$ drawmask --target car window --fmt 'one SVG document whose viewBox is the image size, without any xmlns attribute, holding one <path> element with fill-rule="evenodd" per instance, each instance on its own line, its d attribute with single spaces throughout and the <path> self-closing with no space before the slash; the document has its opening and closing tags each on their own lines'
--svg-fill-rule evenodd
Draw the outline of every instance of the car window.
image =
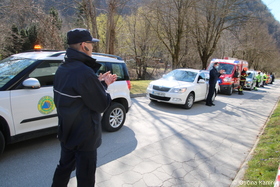
<svg viewBox="0 0 280 187">
<path fill-rule="evenodd" d="M 209 81 L 210 77 L 209 73 L 205 73 L 205 80 L 208 81 Z"/>
<path fill-rule="evenodd" d="M 205 73 L 200 73 L 199 75 L 199 79 L 207 80 L 206 79 Z"/>
<path fill-rule="evenodd" d="M 37 60 L 31 59 L 22 58 L 14 57 L 10 57 L 0 61 L 0 88 L 2 87 L 14 77 L 30 65 L 36 61 Z"/>
<path fill-rule="evenodd" d="M 105 63 L 99 62 L 98 62 L 101 66 L 97 72 L 96 71 L 96 75 L 99 75 L 100 73 L 104 74 L 107 70 L 106 71 L 106 67 Z"/>
<path fill-rule="evenodd" d="M 116 74 L 117 76 L 117 81 L 124 80 L 129 80 L 128 73 L 127 75 L 125 64 L 123 63 L 118 63 L 102 62 L 97 62 L 102 65 L 101 66 L 97 72 L 96 73 L 98 76 L 101 72 L 102 74 L 108 71 L 111 71 L 112 74 Z"/>
<path fill-rule="evenodd" d="M 54 79 L 55 73 L 57 69 L 61 63 L 61 61 L 55 61 L 47 60 L 49 61 L 44 61 L 32 71 L 29 75 L 30 78 L 34 78 L 38 79 L 42 87 L 43 86 L 51 86 L 53 85 L 53 81 Z"/>
<path fill-rule="evenodd" d="M 123 76 L 125 76 L 124 73 L 123 69 L 123 65 L 119 63 L 112 63 L 112 73 L 117 75 L 118 78 L 116 79 L 120 80 L 124 80 L 125 77 Z"/>
</svg>

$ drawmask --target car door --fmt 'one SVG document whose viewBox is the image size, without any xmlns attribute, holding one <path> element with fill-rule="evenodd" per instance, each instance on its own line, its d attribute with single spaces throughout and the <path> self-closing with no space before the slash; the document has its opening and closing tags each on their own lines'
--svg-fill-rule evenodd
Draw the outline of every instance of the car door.
<svg viewBox="0 0 280 187">
<path fill-rule="evenodd" d="M 196 86 L 196 100 L 203 100 L 205 99 L 207 95 L 206 95 L 208 91 L 208 86 L 205 73 L 204 72 L 200 72 L 198 76 L 198 78 Z M 204 81 L 199 81 L 202 80 Z"/>
<path fill-rule="evenodd" d="M 15 133 L 18 134 L 47 128 L 52 127 L 57 125 L 57 114 L 53 98 L 53 83 L 55 72 L 62 61 L 55 61 L 47 60 L 38 65 L 30 74 L 29 72 L 28 78 L 35 78 L 39 80 L 41 87 L 37 89 L 30 89 L 24 88 L 16 89 L 11 91 L 11 104 L 12 112 L 14 120 Z"/>
</svg>

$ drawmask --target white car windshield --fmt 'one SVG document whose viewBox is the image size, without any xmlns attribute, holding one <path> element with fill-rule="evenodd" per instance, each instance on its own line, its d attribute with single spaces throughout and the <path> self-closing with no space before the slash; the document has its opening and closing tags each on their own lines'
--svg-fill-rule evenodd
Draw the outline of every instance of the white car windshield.
<svg viewBox="0 0 280 187">
<path fill-rule="evenodd" d="M 28 66 L 36 61 L 35 59 L 30 59 L 14 57 L 10 57 L 0 61 L 0 88 L 2 87 L 9 81 Z"/>
<path fill-rule="evenodd" d="M 174 80 L 188 82 L 194 82 L 195 79 L 197 75 L 197 73 L 195 72 L 183 70 L 174 70 L 170 72 L 163 77 L 165 79 L 170 80 Z"/>
</svg>

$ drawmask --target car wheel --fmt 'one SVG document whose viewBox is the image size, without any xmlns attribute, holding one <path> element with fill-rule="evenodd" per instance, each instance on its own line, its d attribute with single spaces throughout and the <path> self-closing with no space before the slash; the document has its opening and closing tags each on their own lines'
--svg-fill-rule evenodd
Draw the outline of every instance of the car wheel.
<svg viewBox="0 0 280 187">
<path fill-rule="evenodd" d="M 112 102 L 112 103 L 108 109 L 104 112 L 102 119 L 102 126 L 106 131 L 113 132 L 118 131 L 123 125 L 125 121 L 126 116 L 126 112 L 124 106 L 121 104 L 116 102 Z"/>
<path fill-rule="evenodd" d="M 194 102 L 194 94 L 192 93 L 190 93 L 187 98 L 185 104 L 184 103 L 183 108 L 188 109 L 189 109 L 193 106 Z"/>
<path fill-rule="evenodd" d="M 252 83 L 249 89 L 251 92 L 253 88 L 253 85 Z"/>
<path fill-rule="evenodd" d="M 233 87 L 232 85 L 229 89 L 229 90 L 226 91 L 227 96 L 228 95 L 232 95 L 233 91 Z"/>
<path fill-rule="evenodd" d="M 3 152 L 5 147 L 5 139 L 3 134 L 0 130 L 0 156 Z"/>
</svg>

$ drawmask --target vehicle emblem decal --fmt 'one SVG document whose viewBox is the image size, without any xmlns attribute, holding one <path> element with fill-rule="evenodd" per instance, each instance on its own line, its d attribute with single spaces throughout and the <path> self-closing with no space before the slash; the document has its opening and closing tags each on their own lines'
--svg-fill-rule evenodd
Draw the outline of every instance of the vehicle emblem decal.
<svg viewBox="0 0 280 187">
<path fill-rule="evenodd" d="M 48 114 L 52 112 L 55 108 L 55 106 L 53 98 L 50 96 L 45 96 L 41 98 L 38 103 L 38 109 L 40 113 L 44 114 Z"/>
</svg>

